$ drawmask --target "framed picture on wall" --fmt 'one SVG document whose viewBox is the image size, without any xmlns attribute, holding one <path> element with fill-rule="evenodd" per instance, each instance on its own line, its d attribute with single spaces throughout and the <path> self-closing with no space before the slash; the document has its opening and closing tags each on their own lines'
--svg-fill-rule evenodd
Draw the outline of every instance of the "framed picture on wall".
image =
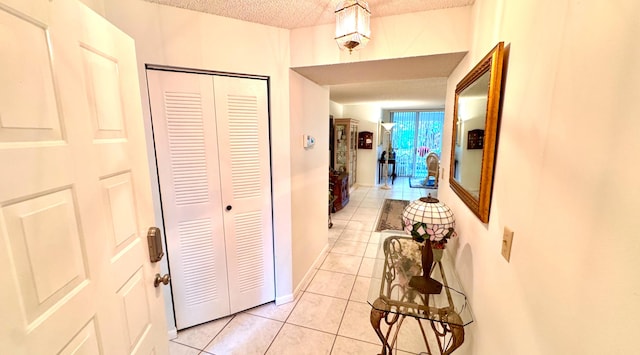
<svg viewBox="0 0 640 355">
<path fill-rule="evenodd" d="M 373 137 L 373 132 L 363 131 L 362 132 L 358 132 L 358 149 L 372 149 Z"/>
<path fill-rule="evenodd" d="M 468 136 L 467 149 L 483 149 L 484 145 L 484 130 L 480 129 L 474 129 L 476 130 L 471 130 L 468 132 Z"/>
</svg>

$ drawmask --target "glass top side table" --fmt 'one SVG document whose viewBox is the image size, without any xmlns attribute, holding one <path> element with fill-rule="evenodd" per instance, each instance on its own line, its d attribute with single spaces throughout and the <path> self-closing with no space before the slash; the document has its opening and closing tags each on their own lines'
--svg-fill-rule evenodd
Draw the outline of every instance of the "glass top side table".
<svg viewBox="0 0 640 355">
<path fill-rule="evenodd" d="M 422 275 L 421 252 L 418 243 L 401 231 L 383 231 L 369 289 L 368 302 L 371 306 L 371 324 L 383 344 L 382 355 L 392 354 L 398 332 L 402 323 L 407 316 L 417 319 L 429 354 L 446 354 L 450 354 L 463 344 L 464 338 L 464 327 L 474 321 L 472 313 L 455 271 L 453 261 L 447 250 L 443 250 L 442 257 L 438 257 L 439 252 L 434 253 L 434 262 L 430 277 L 444 284 L 440 294 L 423 294 L 408 285 L 411 277 Z M 422 321 L 428 322 L 438 344 L 429 344 Z M 381 323 L 383 319 L 388 326 L 386 333 L 382 331 Z"/>
</svg>

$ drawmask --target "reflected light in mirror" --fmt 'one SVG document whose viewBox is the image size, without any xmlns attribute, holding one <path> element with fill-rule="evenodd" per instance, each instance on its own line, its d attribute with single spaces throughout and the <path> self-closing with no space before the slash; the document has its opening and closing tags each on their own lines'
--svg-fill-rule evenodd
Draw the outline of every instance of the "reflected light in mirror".
<svg viewBox="0 0 640 355">
<path fill-rule="evenodd" d="M 450 174 L 449 184 L 453 190 L 482 222 L 488 223 L 493 177 L 493 168 L 494 164 L 502 80 L 502 67 L 504 44 L 500 42 L 457 84 L 455 93 Z"/>
<path fill-rule="evenodd" d="M 460 97 L 459 102 L 459 106 L 458 121 L 464 122 L 470 120 L 470 119 L 479 117 L 480 114 L 484 114 L 484 110 L 486 109 L 486 98 L 474 98 Z"/>
</svg>

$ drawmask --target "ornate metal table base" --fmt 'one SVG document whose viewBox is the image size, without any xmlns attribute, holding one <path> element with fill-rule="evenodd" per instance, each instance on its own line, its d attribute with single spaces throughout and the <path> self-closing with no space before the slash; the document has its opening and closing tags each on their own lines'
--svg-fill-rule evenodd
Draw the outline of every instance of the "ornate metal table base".
<svg viewBox="0 0 640 355">
<path fill-rule="evenodd" d="M 399 331 L 402 324 L 407 315 L 396 313 L 391 313 L 383 299 L 377 299 L 374 303 L 374 307 L 372 307 L 370 315 L 370 321 L 373 328 L 382 343 L 382 351 L 380 355 L 392 355 Z M 461 346 L 464 341 L 464 327 L 460 325 L 444 323 L 425 319 L 431 323 L 431 328 L 437 340 L 437 348 L 442 355 L 448 355 Z M 420 327 L 427 350 L 427 354 L 434 354 L 428 342 L 426 333 L 420 318 L 415 318 Z M 386 334 L 382 331 L 381 326 L 383 318 L 388 327 Z M 445 341 L 450 333 L 450 342 Z M 389 343 L 391 335 L 394 336 Z M 392 329 L 396 326 L 395 331 Z"/>
<path fill-rule="evenodd" d="M 407 237 L 393 235 L 383 239 L 383 247 L 379 251 L 371 282 L 368 301 L 371 306 L 370 322 L 382 345 L 381 355 L 393 355 L 400 329 L 406 317 L 415 319 L 419 325 L 426 348 L 426 353 L 433 355 L 449 355 L 463 344 L 465 336 L 464 326 L 473 321 L 466 297 L 460 290 L 459 281 L 453 272 L 454 267 L 450 258 L 447 254 L 440 260 L 433 262 L 429 277 L 434 278 L 443 285 L 442 291 L 437 293 L 424 293 L 411 286 L 410 279 L 423 273 L 420 250 L 413 240 Z M 388 328 L 383 332 L 383 319 Z M 424 323 L 430 322 L 430 327 Z"/>
</svg>

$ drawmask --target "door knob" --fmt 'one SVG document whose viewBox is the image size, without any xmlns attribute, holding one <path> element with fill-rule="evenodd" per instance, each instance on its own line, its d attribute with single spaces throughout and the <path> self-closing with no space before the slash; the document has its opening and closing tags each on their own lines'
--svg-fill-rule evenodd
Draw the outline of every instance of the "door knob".
<svg viewBox="0 0 640 355">
<path fill-rule="evenodd" d="M 166 285 L 169 283 L 171 279 L 169 274 L 165 274 L 164 276 L 159 275 L 161 274 L 157 274 L 155 275 L 154 286 L 157 287 L 161 284 L 159 283 Z"/>
</svg>

